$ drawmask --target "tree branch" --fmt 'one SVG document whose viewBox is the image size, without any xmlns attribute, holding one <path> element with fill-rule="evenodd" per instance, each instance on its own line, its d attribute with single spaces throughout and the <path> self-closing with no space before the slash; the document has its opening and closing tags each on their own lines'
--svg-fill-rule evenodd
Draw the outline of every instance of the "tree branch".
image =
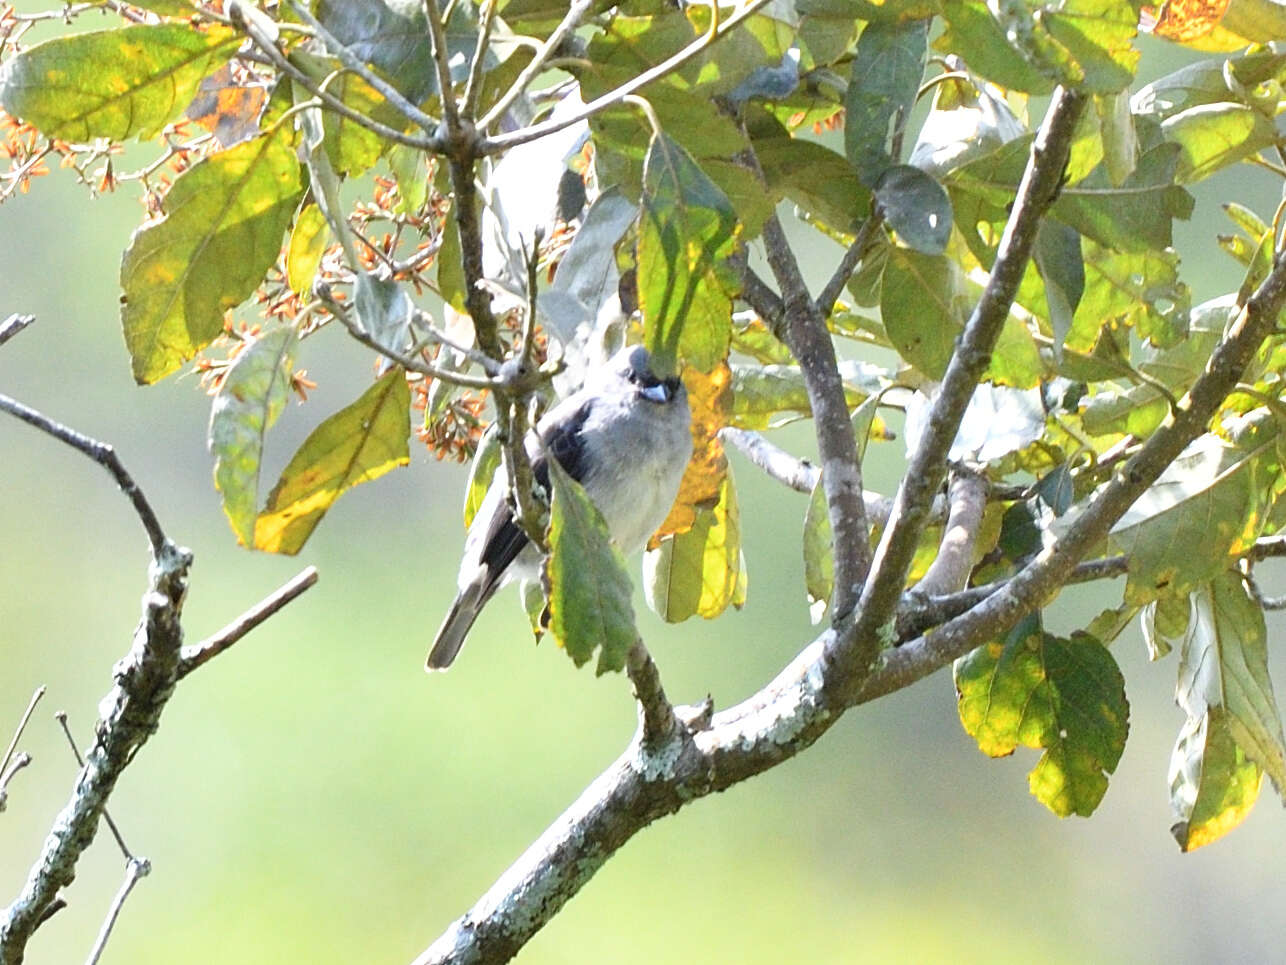
<svg viewBox="0 0 1286 965">
<path fill-rule="evenodd" d="M 121 491 L 128 497 L 150 540 L 153 558 L 158 564 L 168 551 L 175 549 L 168 541 L 147 499 L 118 458 L 113 447 L 86 436 L 45 416 L 40 412 L 0 393 L 0 410 L 11 414 L 83 453 L 104 468 L 112 475 Z"/>
<path fill-rule="evenodd" d="M 974 390 L 986 369 L 1028 261 L 1043 214 L 1057 196 L 1069 154 L 1071 141 L 1086 101 L 1084 94 L 1060 88 L 1055 94 L 1032 150 L 1003 234 L 990 278 L 961 336 L 933 402 L 926 429 L 911 458 L 895 499 L 893 516 L 877 548 L 872 571 L 863 591 L 854 634 L 841 642 L 846 653 L 836 655 L 855 672 L 850 679 L 857 689 L 862 688 L 861 669 L 871 666 L 880 650 L 894 642 L 894 619 L 910 565 L 934 497 L 945 476 L 947 454 Z"/>
<path fill-rule="evenodd" d="M 801 366 L 813 416 L 825 493 L 833 536 L 834 564 L 833 620 L 842 621 L 851 614 L 870 565 L 870 532 L 863 499 L 862 473 L 843 384 L 831 336 L 808 291 L 794 253 L 775 213 L 766 220 L 763 231 L 767 259 L 783 295 L 784 307 L 783 340 Z M 755 159 L 756 174 L 763 178 Z"/>
<path fill-rule="evenodd" d="M 590 102 L 579 110 L 558 119 L 553 119 L 508 133 L 481 139 L 477 145 L 477 154 L 482 155 L 495 154 L 562 130 L 622 102 L 625 97 L 666 76 L 692 60 L 732 31 L 767 4 L 770 0 L 749 0 L 715 30 L 706 33 L 662 62 Z"/>
<path fill-rule="evenodd" d="M 937 554 L 924 576 L 915 587 L 915 592 L 931 596 L 940 596 L 961 591 L 967 584 L 973 563 L 973 554 L 987 501 L 988 481 L 984 474 L 961 467 L 953 471 L 948 493 L 949 511 L 947 521 Z"/>
<path fill-rule="evenodd" d="M 863 258 L 873 239 L 883 222 L 883 215 L 877 209 L 864 221 L 856 237 L 845 253 L 836 270 L 815 301 L 816 310 L 824 319 L 829 317 L 845 285 Z"/>
<path fill-rule="evenodd" d="M 7 317 L 0 325 L 0 346 L 5 343 L 35 321 L 35 317 L 31 315 L 22 315 L 14 313 Z"/>
<path fill-rule="evenodd" d="M 513 83 L 487 112 L 477 125 L 480 130 L 486 130 L 500 120 L 511 105 L 528 87 L 545 67 L 549 58 L 562 44 L 567 37 L 577 28 L 592 4 L 592 0 L 572 0 L 565 16 L 536 51 L 531 62 L 523 69 Z"/>
<path fill-rule="evenodd" d="M 183 647 L 180 652 L 175 680 L 180 680 L 225 651 L 247 634 L 315 585 L 318 579 L 318 570 L 310 565 L 273 593 L 252 607 L 213 635 L 196 644 Z"/>
</svg>

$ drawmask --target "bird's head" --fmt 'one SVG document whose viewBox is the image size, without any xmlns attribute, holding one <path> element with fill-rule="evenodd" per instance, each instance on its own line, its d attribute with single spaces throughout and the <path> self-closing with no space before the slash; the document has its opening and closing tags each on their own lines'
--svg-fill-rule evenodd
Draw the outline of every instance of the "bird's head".
<svg viewBox="0 0 1286 965">
<path fill-rule="evenodd" d="M 650 354 L 643 345 L 634 345 L 622 349 L 614 356 L 609 365 L 612 372 L 629 383 L 640 398 L 655 404 L 667 404 L 684 395 L 684 387 L 677 375 L 661 378 L 652 370 Z"/>
</svg>

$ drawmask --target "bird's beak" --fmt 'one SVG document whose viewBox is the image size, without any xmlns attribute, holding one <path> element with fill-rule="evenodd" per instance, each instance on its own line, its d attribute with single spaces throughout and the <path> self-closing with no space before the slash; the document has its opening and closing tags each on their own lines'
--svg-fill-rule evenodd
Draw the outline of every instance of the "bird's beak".
<svg viewBox="0 0 1286 965">
<path fill-rule="evenodd" d="M 669 384 L 667 379 L 667 381 L 640 388 L 640 393 L 644 399 L 657 403 L 665 403 L 670 401 L 674 394 L 674 390 Z"/>
</svg>

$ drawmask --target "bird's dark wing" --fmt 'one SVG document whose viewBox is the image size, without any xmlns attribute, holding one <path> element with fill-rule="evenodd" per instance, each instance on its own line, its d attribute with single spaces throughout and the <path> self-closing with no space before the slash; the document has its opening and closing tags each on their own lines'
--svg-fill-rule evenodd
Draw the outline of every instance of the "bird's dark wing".
<svg viewBox="0 0 1286 965">
<path fill-rule="evenodd" d="M 581 483 L 587 471 L 587 459 L 582 447 L 581 431 L 590 413 L 592 402 L 588 399 L 568 417 L 541 433 L 543 448 L 532 461 L 533 475 L 546 492 L 551 491 L 546 453 L 552 454 L 570 477 Z M 483 589 L 483 602 L 496 590 L 506 569 L 530 541 L 515 519 L 511 501 L 507 496 L 501 509 L 492 520 L 483 542 L 480 563 L 486 567 L 489 577 Z"/>
</svg>

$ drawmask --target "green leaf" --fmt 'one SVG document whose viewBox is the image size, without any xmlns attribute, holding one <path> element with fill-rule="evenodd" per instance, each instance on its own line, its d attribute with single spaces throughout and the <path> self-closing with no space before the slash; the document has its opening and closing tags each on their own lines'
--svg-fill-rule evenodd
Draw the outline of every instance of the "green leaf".
<svg viewBox="0 0 1286 965">
<path fill-rule="evenodd" d="M 386 154 L 386 160 L 398 186 L 399 200 L 396 210 L 397 214 L 414 214 L 422 208 L 428 199 L 428 157 L 425 152 L 404 144 L 396 144 L 390 146 Z"/>
<path fill-rule="evenodd" d="M 214 24 L 199 32 L 187 23 L 137 25 L 50 39 L 17 55 L 0 67 L 0 103 L 6 112 L 23 118 L 49 136 L 82 143 L 101 136 L 118 142 L 137 136 L 148 140 L 181 114 L 195 95 L 202 79 L 235 53 L 243 38 L 239 32 Z"/>
<path fill-rule="evenodd" d="M 136 381 L 150 384 L 171 373 L 222 332 L 225 312 L 244 301 L 257 287 L 278 256 L 281 241 L 301 193 L 300 168 L 287 124 L 271 133 L 209 156 L 178 177 L 165 199 L 166 216 L 137 230 L 124 256 L 120 276 L 123 292 L 122 323 Z"/>
<path fill-rule="evenodd" d="M 1069 2 L 1052 3 L 1042 8 L 1040 23 L 1052 42 L 1040 44 L 1042 53 L 1059 65 L 1065 82 L 1099 94 L 1113 93 L 1127 89 L 1133 77 L 1140 56 L 1133 42 L 1137 32 L 1138 11 L 1132 3 L 1121 0 L 1069 0 Z M 1070 59 L 1070 64 L 1063 56 L 1064 52 Z"/>
<path fill-rule="evenodd" d="M 1202 180 L 1221 168 L 1245 159 L 1276 142 L 1277 133 L 1273 121 L 1259 111 L 1240 104 L 1222 103 L 1197 106 L 1172 116 L 1161 125 L 1166 141 L 1178 143 L 1182 150 L 1175 175 L 1176 183 L 1189 183 Z"/>
<path fill-rule="evenodd" d="M 820 474 L 812 491 L 804 518 L 803 533 L 803 550 L 805 573 L 805 587 L 809 604 L 810 619 L 815 626 L 823 617 L 833 594 L 834 580 L 833 539 L 823 481 Z"/>
<path fill-rule="evenodd" d="M 657 547 L 646 552 L 644 560 L 644 591 L 649 606 L 666 622 L 677 623 L 697 614 L 708 620 L 717 617 L 730 605 L 740 608 L 746 599 L 747 578 L 741 544 L 739 512 L 735 487 L 730 470 L 725 473 L 720 486 L 718 500 L 713 507 L 696 506 L 693 526 L 685 532 L 663 536 Z"/>
<path fill-rule="evenodd" d="M 1281 794 L 1286 794 L 1286 744 L 1268 670 L 1267 633 L 1263 612 L 1238 572 L 1226 570 L 1193 593 L 1193 616 L 1181 651 L 1176 701 L 1190 719 L 1202 717 L 1216 707 L 1226 712 L 1225 724 L 1231 737 L 1246 755 L 1268 774 Z"/>
<path fill-rule="evenodd" d="M 1096 639 L 1080 632 L 1067 640 L 1044 632 L 1037 617 L 1027 617 L 1014 627 L 1004 642 L 984 645 L 956 663 L 954 672 L 962 724 L 984 753 L 993 757 L 1010 755 L 1019 744 L 1046 751 L 1028 777 L 1031 793 L 1057 815 L 1089 816 L 1098 805 L 1121 756 L 1128 731 L 1128 708 L 1121 673 L 1109 651 Z"/>
<path fill-rule="evenodd" d="M 1072 327 L 1074 314 L 1084 292 L 1085 284 L 1085 269 L 1081 251 L 1081 237 L 1074 230 L 1051 220 L 1045 220 L 1039 227 L 1032 258 L 1043 282 L 1054 338 L 1054 352 L 1061 353 L 1064 342 Z"/>
<path fill-rule="evenodd" d="M 1150 660 L 1155 661 L 1167 656 L 1175 642 L 1181 642 L 1187 633 L 1190 622 L 1192 608 L 1190 594 L 1163 596 L 1142 608 L 1141 628 Z"/>
<path fill-rule="evenodd" d="M 654 137 L 647 157 L 638 250 L 639 301 L 644 317 L 644 339 L 658 372 L 675 372 L 680 355 L 702 372 L 708 372 L 727 356 L 731 333 L 731 300 L 728 292 L 736 287 L 723 263 L 732 252 L 737 240 L 737 219 L 727 199 L 684 150 L 665 135 Z"/>
<path fill-rule="evenodd" d="M 471 525 L 502 462 L 502 449 L 499 438 L 497 423 L 493 423 L 479 440 L 478 447 L 471 465 L 463 509 L 464 525 L 466 529 Z"/>
<path fill-rule="evenodd" d="M 302 296 L 311 292 L 314 279 L 330 239 L 329 227 L 324 214 L 315 202 L 308 202 L 301 208 L 291 232 L 286 256 L 287 279 L 291 290 Z"/>
<path fill-rule="evenodd" d="M 732 407 L 729 424 L 745 429 L 758 430 L 777 427 L 810 415 L 811 407 L 804 378 L 799 365 L 773 364 L 754 365 L 732 364 Z M 854 379 L 845 378 L 845 396 L 850 405 L 857 405 L 871 393 L 884 387 L 873 380 L 862 379 L 859 388 Z"/>
<path fill-rule="evenodd" d="M 293 367 L 293 355 L 297 341 L 295 329 L 283 325 L 258 337 L 245 346 L 227 371 L 213 401 L 208 436 L 208 447 L 215 457 L 214 476 L 216 489 L 222 494 L 224 510 L 241 546 L 253 543 L 259 481 L 265 434 L 279 416 L 288 398 Z"/>
<path fill-rule="evenodd" d="M 958 267 L 945 255 L 929 255 L 898 247 L 890 249 L 882 280 L 880 308 L 886 331 L 895 348 L 905 360 L 930 378 L 940 378 L 949 362 L 957 336 L 962 331 L 968 308 L 963 290 L 963 278 Z"/>
<path fill-rule="evenodd" d="M 1234 740 L 1227 712 L 1217 707 L 1200 716 L 1189 718 L 1182 728 L 1171 758 L 1169 773 L 1171 807 L 1178 821 L 1170 829 L 1183 851 L 1188 852 L 1218 839 L 1240 824 L 1248 815 L 1259 795 L 1263 771 Z"/>
<path fill-rule="evenodd" d="M 253 542 L 257 549 L 293 555 L 299 551 L 336 500 L 348 489 L 381 476 L 393 468 L 410 463 L 408 443 L 410 393 L 403 370 L 396 366 L 374 383 L 355 402 L 326 419 L 308 437 L 288 463 L 256 521 Z"/>
<path fill-rule="evenodd" d="M 631 602 L 632 588 L 619 550 L 614 545 L 599 511 L 581 488 L 553 458 L 549 462 L 553 496 L 549 537 L 550 552 L 545 569 L 549 587 L 549 630 L 578 667 L 583 665 L 599 650 L 596 674 L 623 669 L 627 653 L 638 639 Z"/>
<path fill-rule="evenodd" d="M 900 130 L 906 123 L 922 78 L 927 50 L 928 19 L 903 23 L 868 23 L 860 36 L 845 98 L 845 153 L 865 184 L 874 185 L 881 174 L 897 160 L 890 154 L 889 143 L 895 132 L 891 124 Z"/>
<path fill-rule="evenodd" d="M 834 229 L 848 233 L 856 231 L 860 223 L 870 212 L 871 195 L 849 163 L 843 156 L 816 142 L 791 136 L 776 120 L 762 121 L 753 133 L 754 148 L 769 189 L 776 198 L 785 197 L 811 215 Z"/>
<path fill-rule="evenodd" d="M 1008 89 L 1041 95 L 1050 93 L 1056 85 L 1052 77 L 1033 66 L 1007 38 L 1005 28 L 999 23 L 982 0 L 947 0 L 943 5 L 943 16 L 947 23 L 947 30 L 933 44 L 938 52 L 964 56 L 971 71 Z"/>
<path fill-rule="evenodd" d="M 1133 173 L 1118 187 L 1112 184 L 1106 165 L 1102 165 L 1077 184 L 1064 189 L 1051 211 L 1055 217 L 1102 244 L 1124 251 L 1138 251 L 1170 247 L 1172 243 L 1171 226 L 1173 218 L 1188 219 L 1193 209 L 1193 197 L 1176 185 L 1175 176 L 1180 158 L 1180 147 L 1176 144 L 1162 144 L 1141 155 Z"/>
<path fill-rule="evenodd" d="M 896 165 L 888 168 L 879 175 L 873 192 L 876 201 L 887 223 L 893 228 L 904 243 L 917 251 L 927 255 L 939 255 L 945 251 L 950 236 L 953 219 L 952 206 L 947 192 L 935 179 L 918 168 L 908 165 Z"/>
<path fill-rule="evenodd" d="M 392 279 L 382 279 L 369 272 L 363 272 L 357 275 L 354 289 L 353 308 L 356 319 L 364 330 L 381 346 L 399 352 L 408 347 L 411 331 L 411 321 L 415 306 L 403 286 Z"/>
<path fill-rule="evenodd" d="M 1229 444 L 1210 432 L 1196 439 L 1171 463 L 1148 491 L 1124 514 L 1109 536 L 1109 552 L 1127 554 L 1129 568 L 1125 593 L 1126 601 L 1142 605 L 1161 594 L 1184 594 L 1228 568 L 1231 560 L 1245 551 L 1258 533 L 1253 525 L 1257 508 L 1256 469 L 1261 460 L 1275 457 L 1272 440 L 1246 450 Z"/>
<path fill-rule="evenodd" d="M 1163 343 L 1187 320 L 1191 294 L 1178 276 L 1178 256 L 1174 251 L 1152 250 L 1120 252 L 1086 239 L 1082 241 L 1085 281 L 1084 291 L 1065 341 L 1066 346 L 1075 351 L 1091 351 L 1105 329 L 1133 328 L 1142 337 Z"/>
</svg>

